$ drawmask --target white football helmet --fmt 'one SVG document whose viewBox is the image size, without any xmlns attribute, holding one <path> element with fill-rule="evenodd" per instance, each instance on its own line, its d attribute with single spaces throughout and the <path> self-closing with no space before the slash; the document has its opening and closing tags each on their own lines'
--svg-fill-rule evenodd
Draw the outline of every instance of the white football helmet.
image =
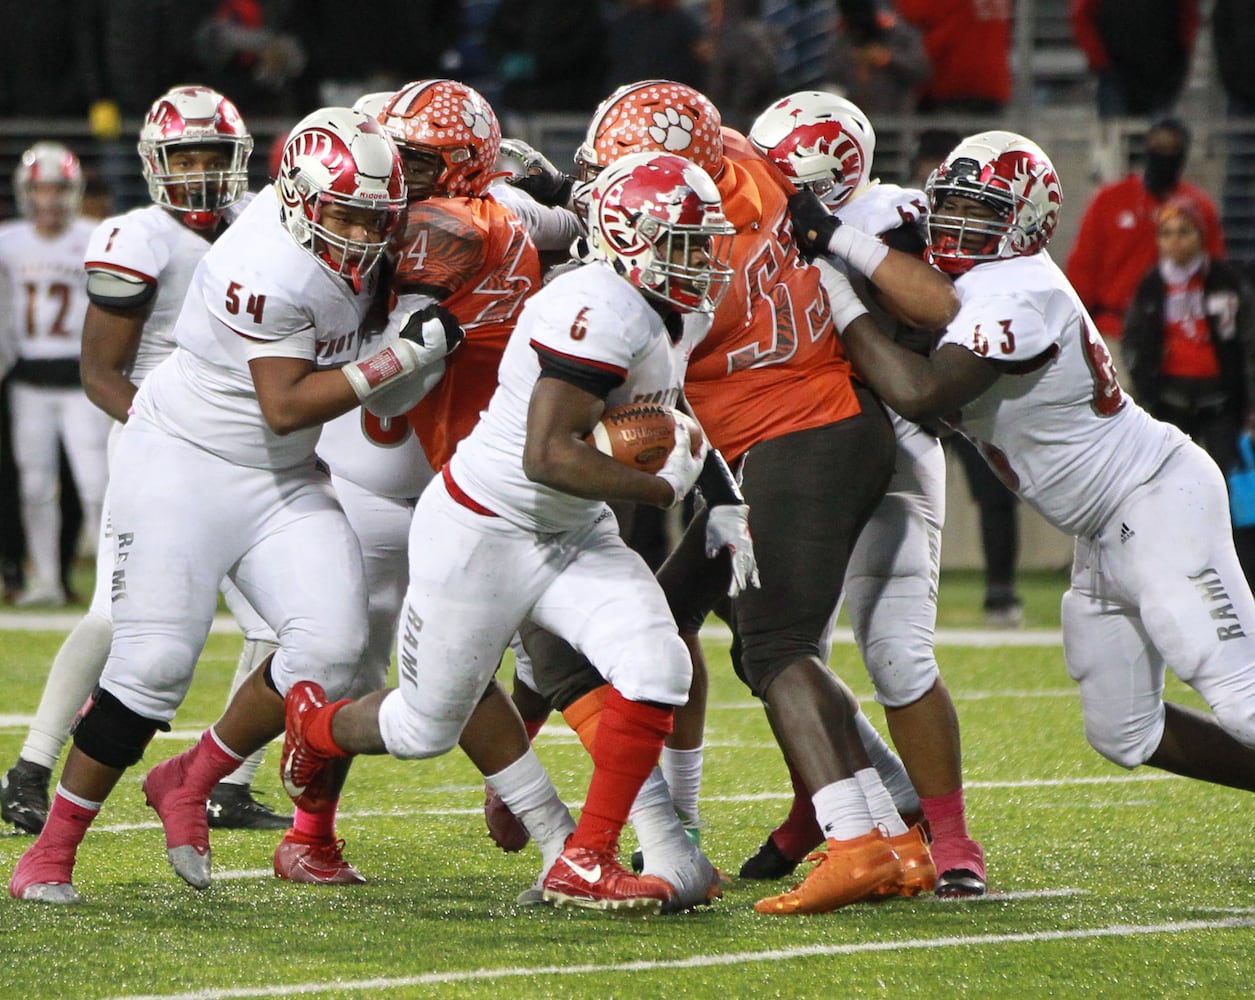
<svg viewBox="0 0 1255 1000">
<path fill-rule="evenodd" d="M 283 223 L 294 240 L 332 272 L 353 282 L 356 287 L 380 260 L 405 207 L 405 186 L 396 146 L 374 118 L 348 108 L 327 107 L 311 113 L 294 127 L 285 144 L 275 185 L 280 200 Z M 379 241 L 355 240 L 330 231 L 321 221 L 322 209 L 331 204 L 378 211 L 384 238 Z"/>
<path fill-rule="evenodd" d="M 14 174 L 14 185 L 18 210 L 23 217 L 33 220 L 38 213 L 49 209 L 55 216 L 54 227 L 64 226 L 80 210 L 85 184 L 84 175 L 78 157 L 65 146 L 58 142 L 42 141 L 36 143 L 24 152 Z M 56 197 L 46 202 L 32 196 L 32 184 L 56 184 L 61 189 Z"/>
<path fill-rule="evenodd" d="M 720 195 L 712 179 L 699 166 L 684 158 L 669 153 L 645 152 L 620 157 L 600 173 L 589 189 L 589 259 L 606 261 L 620 274 L 647 295 L 668 303 L 681 312 L 713 312 L 729 286 L 733 272 L 728 263 L 734 229 L 724 217 Z"/>
<path fill-rule="evenodd" d="M 875 133 L 866 115 L 853 103 L 834 94 L 816 91 L 805 91 L 792 94 L 774 103 L 757 118 L 747 135 L 751 143 L 799 187 L 810 189 L 831 209 L 838 208 L 869 181 L 875 148 Z"/>
<path fill-rule="evenodd" d="M 1062 201 L 1061 185 L 1051 161 L 1039 146 L 1021 135 L 1004 131 L 987 131 L 962 140 L 930 176 L 925 187 L 930 206 L 929 231 L 932 256 L 942 270 L 952 274 L 963 273 L 981 261 L 1033 255 L 1046 247 L 1056 226 Z M 951 195 L 971 199 L 995 211 L 999 217 L 991 221 L 940 213 L 944 200 Z"/>
<path fill-rule="evenodd" d="M 198 84 L 174 87 L 153 103 L 141 128 L 138 149 L 151 199 L 155 204 L 184 215 L 184 221 L 189 227 L 200 230 L 215 229 L 223 210 L 240 199 L 248 189 L 247 164 L 253 148 L 253 141 L 235 105 L 215 90 Z M 229 165 L 225 170 L 194 173 L 173 172 L 169 165 L 170 153 L 178 147 L 226 146 L 229 150 Z"/>
</svg>

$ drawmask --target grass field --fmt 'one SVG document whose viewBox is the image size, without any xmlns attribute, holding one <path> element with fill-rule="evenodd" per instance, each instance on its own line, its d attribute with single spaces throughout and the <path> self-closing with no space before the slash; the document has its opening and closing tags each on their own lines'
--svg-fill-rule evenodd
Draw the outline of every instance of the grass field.
<svg viewBox="0 0 1255 1000">
<path fill-rule="evenodd" d="M 752 901 L 780 887 L 732 881 L 715 907 L 682 916 L 624 918 L 594 913 L 515 908 L 513 899 L 536 875 L 538 854 L 502 855 L 488 841 L 480 811 L 482 782 L 460 754 L 425 763 L 363 757 L 354 767 L 339 823 L 348 856 L 371 880 L 365 886 L 331 889 L 289 885 L 269 875 L 275 833 L 214 832 L 214 886 L 198 894 L 181 883 L 165 863 L 162 834 L 140 791 L 143 764 L 125 777 L 80 850 L 76 882 L 85 899 L 79 908 L 53 908 L 0 900 L 4 998 L 207 997 L 555 998 L 912 997 L 1250 997 L 1255 969 L 1255 833 L 1250 796 L 1146 770 L 1124 772 L 1101 759 L 1084 744 L 1077 699 L 1051 634 L 1031 645 L 941 645 L 938 654 L 963 723 L 970 823 L 987 850 L 992 894 L 980 901 L 942 902 L 932 897 L 857 905 L 823 917 L 773 918 L 754 914 Z M 703 806 L 703 844 L 716 864 L 734 873 L 787 807 L 787 777 L 760 709 L 730 674 L 725 639 L 709 640 L 712 676 Z M 60 632 L 0 631 L 0 675 L 7 698 L 0 720 L 0 768 L 15 758 Z M 173 733 L 154 742 L 147 756 L 153 763 L 186 747 L 220 710 L 240 643 L 236 636 L 214 635 Z M 560 721 L 551 721 L 536 743 L 565 799 L 577 805 L 589 775 L 586 755 Z M 942 580 L 942 625 L 965 629 L 979 622 L 979 578 L 960 574 Z M 1060 576 L 1036 576 L 1024 580 L 1029 628 L 1057 629 Z M 852 646 L 838 643 L 832 662 L 863 699 L 873 722 L 884 723 Z M 6 878 L 31 838 L 0 832 L 0 869 Z M 273 801 L 281 801 L 273 749 L 257 784 Z M 1193 693 L 1172 681 L 1171 697 L 1197 706 Z"/>
</svg>

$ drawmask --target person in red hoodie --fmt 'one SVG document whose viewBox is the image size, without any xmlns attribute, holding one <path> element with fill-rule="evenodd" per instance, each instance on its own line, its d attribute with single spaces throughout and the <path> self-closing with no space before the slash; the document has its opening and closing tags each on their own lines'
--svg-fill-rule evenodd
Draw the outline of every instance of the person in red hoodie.
<svg viewBox="0 0 1255 1000">
<path fill-rule="evenodd" d="M 1177 118 L 1162 118 L 1151 125 L 1146 137 L 1145 169 L 1098 189 L 1086 209 L 1064 271 L 1106 340 L 1120 339 L 1124 315 L 1140 280 L 1157 263 L 1157 215 L 1164 203 L 1174 196 L 1187 196 L 1198 205 L 1204 223 L 1205 247 L 1212 258 L 1224 257 L 1224 239 L 1215 204 L 1203 190 L 1181 178 L 1190 143 L 1189 129 Z"/>
<path fill-rule="evenodd" d="M 1012 85 L 1009 58 L 1012 41 L 1012 4 L 1007 0 L 895 0 L 900 17 L 922 32 L 925 51 L 931 68 L 931 77 L 919 93 L 918 110 L 924 112 L 992 113 L 1002 109 L 1011 99 Z"/>
</svg>

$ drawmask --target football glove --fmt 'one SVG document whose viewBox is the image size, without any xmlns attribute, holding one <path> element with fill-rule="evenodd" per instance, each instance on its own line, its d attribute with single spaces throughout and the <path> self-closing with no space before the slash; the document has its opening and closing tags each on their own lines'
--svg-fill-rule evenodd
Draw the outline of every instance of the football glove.
<svg viewBox="0 0 1255 1000">
<path fill-rule="evenodd" d="M 709 445 L 703 436 L 696 454 L 693 453 L 688 420 L 677 420 L 675 431 L 675 443 L 664 464 L 655 474 L 670 484 L 675 492 L 675 496 L 670 506 L 674 506 L 681 501 L 693 487 L 702 471 Z"/>
<path fill-rule="evenodd" d="M 506 138 L 502 140 L 498 159 L 510 160 L 514 175 L 507 182 L 526 193 L 539 203 L 551 207 L 566 207 L 570 200 L 574 179 L 561 171 L 541 153 L 522 140 Z"/>
<path fill-rule="evenodd" d="M 748 522 L 749 508 L 746 504 L 719 505 L 710 508 L 705 533 L 705 549 L 707 558 L 715 558 L 721 549 L 727 549 L 731 558 L 732 577 L 728 592 L 728 597 L 735 597 L 750 586 L 760 587 L 760 580 Z"/>
<path fill-rule="evenodd" d="M 841 225 L 841 221 L 833 215 L 813 191 L 803 188 L 788 198 L 788 209 L 799 248 L 805 253 L 812 256 L 828 252 L 828 245 L 833 235 Z"/>
<path fill-rule="evenodd" d="M 399 338 L 415 345 L 424 359 L 419 362 L 420 367 L 452 353 L 465 340 L 465 332 L 457 319 L 449 310 L 437 303 L 430 303 L 404 318 L 399 330 Z"/>
</svg>

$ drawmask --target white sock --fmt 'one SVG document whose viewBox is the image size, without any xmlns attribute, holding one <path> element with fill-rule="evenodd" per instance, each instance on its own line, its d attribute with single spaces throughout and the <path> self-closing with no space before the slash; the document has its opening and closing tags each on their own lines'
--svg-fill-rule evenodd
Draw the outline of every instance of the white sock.
<svg viewBox="0 0 1255 1000">
<path fill-rule="evenodd" d="M 703 747 L 688 749 L 674 749 L 664 746 L 661 753 L 660 766 L 674 807 L 684 827 L 700 827 L 699 799 L 703 768 Z"/>
<path fill-rule="evenodd" d="M 108 657 L 112 635 L 111 621 L 89 612 L 79 622 L 65 639 L 53 660 L 36 713 L 21 752 L 22 759 L 53 769 L 68 738 L 70 726 L 98 682 Z"/>
<path fill-rule="evenodd" d="M 874 822 L 884 828 L 888 836 L 896 836 L 907 832 L 907 828 L 900 816 L 891 796 L 874 768 L 867 768 L 858 771 L 855 775 L 863 792 L 869 811 Z"/>
<path fill-rule="evenodd" d="M 514 815 L 523 823 L 542 853 L 542 872 L 546 872 L 564 848 L 566 840 L 575 828 L 575 822 L 533 750 L 529 748 L 525 754 L 501 771 L 485 778 Z"/>
<path fill-rule="evenodd" d="M 246 637 L 242 649 L 227 700 L 228 705 L 245 680 L 253 673 L 263 660 L 278 648 L 277 644 L 266 640 L 250 639 Z M 238 768 L 223 779 L 223 783 L 250 786 L 264 759 L 265 749 L 264 746 L 248 756 Z"/>
<path fill-rule="evenodd" d="M 668 786 L 660 769 L 656 766 L 642 786 L 629 815 L 642 852 L 651 870 L 656 869 L 661 859 L 673 854 L 682 860 L 691 850 L 683 826 L 668 791 Z"/>
<path fill-rule="evenodd" d="M 77 805 L 93 812 L 98 813 L 103 806 L 103 802 L 96 802 L 77 795 L 66 790 L 62 784 L 58 783 L 55 790 L 55 794 L 60 796 Z"/>
<path fill-rule="evenodd" d="M 920 799 L 899 757 L 889 746 L 864 713 L 860 710 L 855 717 L 860 739 L 874 768 L 891 796 L 896 810 L 902 815 L 921 811 Z"/>
<path fill-rule="evenodd" d="M 868 805 L 860 784 L 855 777 L 839 780 L 821 788 L 812 795 L 816 817 L 827 839 L 848 840 L 865 835 L 875 827 Z"/>
</svg>

